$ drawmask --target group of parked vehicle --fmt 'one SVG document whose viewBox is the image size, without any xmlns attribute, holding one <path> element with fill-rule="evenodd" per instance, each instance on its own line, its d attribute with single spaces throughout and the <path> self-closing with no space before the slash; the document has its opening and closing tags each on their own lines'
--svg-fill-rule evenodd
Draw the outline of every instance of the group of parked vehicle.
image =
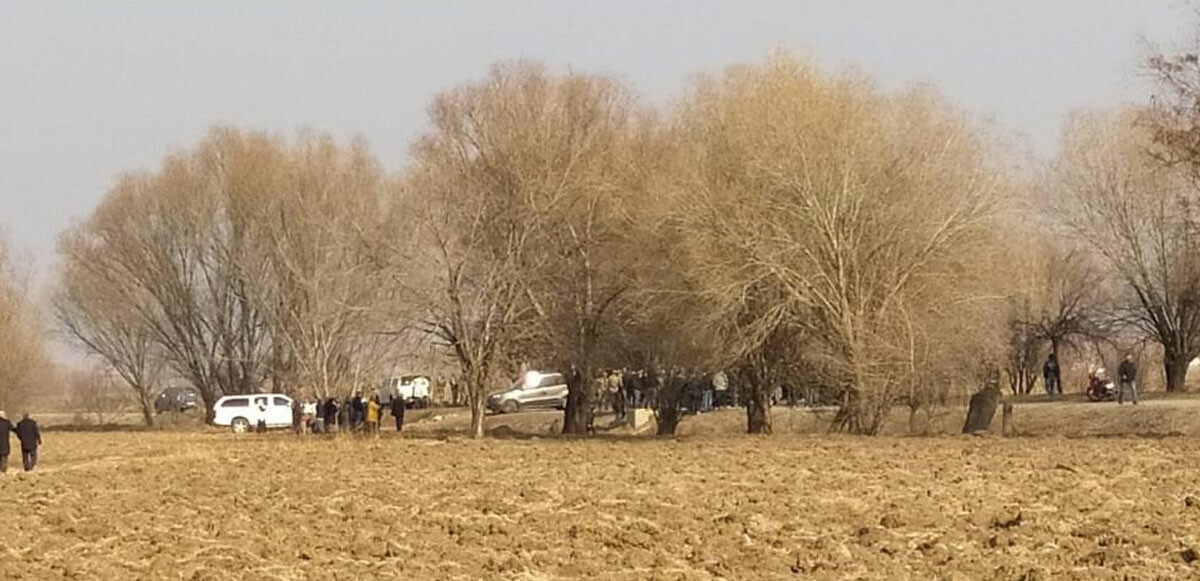
<svg viewBox="0 0 1200 581">
<path fill-rule="evenodd" d="M 246 431 L 264 424 L 268 428 L 292 427 L 294 399 L 286 394 L 232 394 L 221 398 L 214 403 L 214 424 L 231 428 L 236 432 Z M 566 406 L 569 390 L 566 377 L 562 373 L 533 371 L 525 373 L 506 388 L 490 395 L 485 403 L 492 413 L 510 413 L 538 409 L 562 409 Z M 609 371 L 597 378 L 597 404 L 614 410 L 642 406 L 648 393 L 639 378 L 644 378 L 644 373 Z M 406 375 L 386 378 L 372 395 L 381 407 L 390 408 L 397 398 L 403 399 L 406 408 L 423 408 L 433 405 L 432 383 L 429 377 L 422 375 Z M 737 402 L 726 401 L 731 390 L 725 390 L 724 374 L 718 374 L 715 381 L 703 382 L 708 389 L 697 390 L 696 398 L 684 398 L 683 408 L 703 411 Z M 154 401 L 157 413 L 181 412 L 196 408 L 201 400 L 196 389 L 172 387 L 162 391 Z M 618 393 L 623 401 L 619 407 L 611 401 Z"/>
<path fill-rule="evenodd" d="M 214 425 L 229 427 L 236 432 L 247 431 L 262 424 L 269 428 L 289 427 L 293 425 L 293 408 L 295 401 L 292 397 L 282 394 L 268 393 L 230 395 L 222 397 L 214 403 Z M 380 406 L 391 408 L 393 401 L 399 398 L 403 400 L 406 408 L 425 408 L 433 405 L 430 377 L 422 375 L 405 375 L 385 379 L 373 394 Z M 157 395 L 154 402 L 155 411 L 159 414 L 171 412 L 181 413 L 198 408 L 201 400 L 198 390 L 188 387 L 168 387 Z"/>
</svg>

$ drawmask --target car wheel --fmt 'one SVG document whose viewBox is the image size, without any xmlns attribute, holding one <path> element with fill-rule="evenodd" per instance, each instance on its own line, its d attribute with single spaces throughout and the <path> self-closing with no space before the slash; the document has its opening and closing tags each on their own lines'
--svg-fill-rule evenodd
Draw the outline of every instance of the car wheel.
<svg viewBox="0 0 1200 581">
<path fill-rule="evenodd" d="M 245 418 L 240 417 L 232 419 L 231 428 L 234 433 L 247 433 L 250 429 L 250 422 Z"/>
<path fill-rule="evenodd" d="M 520 410 L 520 406 L 516 401 L 512 400 L 507 400 L 502 403 L 501 408 L 502 413 L 515 413 Z"/>
</svg>

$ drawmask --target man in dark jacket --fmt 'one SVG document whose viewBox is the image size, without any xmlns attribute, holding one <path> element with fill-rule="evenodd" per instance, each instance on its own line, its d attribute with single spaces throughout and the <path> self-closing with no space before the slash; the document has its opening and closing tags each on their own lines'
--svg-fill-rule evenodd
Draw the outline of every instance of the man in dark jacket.
<svg viewBox="0 0 1200 581">
<path fill-rule="evenodd" d="M 365 403 L 361 393 L 355 392 L 351 402 L 351 420 L 352 430 L 357 431 L 361 429 L 365 419 Z"/>
<path fill-rule="evenodd" d="M 13 424 L 9 421 L 5 412 L 0 409 L 0 474 L 5 473 L 7 469 L 8 457 L 11 451 L 10 444 L 10 433 L 15 431 Z"/>
<path fill-rule="evenodd" d="M 37 462 L 37 450 L 41 442 L 40 431 L 36 422 L 30 418 L 28 413 L 24 413 L 22 421 L 18 422 L 14 430 L 17 434 L 21 445 L 23 460 L 23 467 L 26 472 L 33 470 Z"/>
<path fill-rule="evenodd" d="M 1055 353 L 1051 353 L 1043 367 L 1043 375 L 1045 382 L 1047 394 L 1051 396 L 1062 394 L 1060 369 Z"/>
<path fill-rule="evenodd" d="M 338 413 L 338 404 L 336 398 L 330 397 L 324 402 L 323 412 L 325 420 L 325 427 L 326 431 L 336 431 L 339 424 Z"/>
<path fill-rule="evenodd" d="M 398 396 L 393 397 L 391 404 L 391 412 L 395 421 L 396 430 L 398 433 L 402 431 L 406 406 L 404 398 L 397 395 Z"/>
<path fill-rule="evenodd" d="M 1138 402 L 1137 373 L 1137 368 L 1132 359 L 1132 355 L 1127 355 L 1118 367 L 1118 377 L 1119 381 L 1118 396 L 1118 403 L 1123 405 L 1124 395 L 1127 389 L 1130 390 L 1132 397 L 1132 402 L 1135 406 Z"/>
</svg>

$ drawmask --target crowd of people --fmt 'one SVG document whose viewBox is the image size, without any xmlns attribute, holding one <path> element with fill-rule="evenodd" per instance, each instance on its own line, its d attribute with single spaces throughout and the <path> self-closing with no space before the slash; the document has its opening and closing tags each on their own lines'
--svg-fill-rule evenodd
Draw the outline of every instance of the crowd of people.
<svg viewBox="0 0 1200 581">
<path fill-rule="evenodd" d="M 653 373 L 643 370 L 613 369 L 600 371 L 593 381 L 593 400 L 597 412 L 613 412 L 620 421 L 631 409 L 656 407 L 664 387 L 673 381 L 680 389 L 677 403 L 685 410 L 698 413 L 708 412 L 720 407 L 736 405 L 736 396 L 729 388 L 729 383 L 725 373 L 706 374 L 698 371 L 679 368 Z"/>
<path fill-rule="evenodd" d="M 4 411 L 0 409 L 0 474 L 7 473 L 8 459 L 11 451 L 10 434 L 16 433 L 22 455 L 22 465 L 26 472 L 33 471 L 37 463 L 38 449 L 42 443 L 41 434 L 37 422 L 30 417 L 28 413 L 24 414 L 21 420 L 14 425 L 8 418 Z"/>
<path fill-rule="evenodd" d="M 390 413 L 395 423 L 396 432 L 402 432 L 407 405 L 403 397 L 394 397 L 385 404 L 377 393 L 365 398 L 360 392 L 356 392 L 340 401 L 336 398 L 295 400 L 292 407 L 293 429 L 297 434 L 310 433 L 356 432 L 377 433 L 385 410 Z M 260 430 L 265 430 L 265 425 L 260 425 Z"/>
</svg>

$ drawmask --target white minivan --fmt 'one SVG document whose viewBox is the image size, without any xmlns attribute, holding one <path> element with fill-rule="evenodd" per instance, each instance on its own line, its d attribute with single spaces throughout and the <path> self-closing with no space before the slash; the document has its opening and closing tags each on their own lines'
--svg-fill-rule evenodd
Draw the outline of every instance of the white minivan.
<svg viewBox="0 0 1200 581">
<path fill-rule="evenodd" d="M 292 409 L 293 401 L 290 397 L 279 394 L 247 394 L 221 397 L 214 405 L 214 424 L 220 426 L 230 426 L 235 433 L 245 432 L 257 426 L 260 419 L 265 420 L 267 428 L 292 427 Z"/>
</svg>

